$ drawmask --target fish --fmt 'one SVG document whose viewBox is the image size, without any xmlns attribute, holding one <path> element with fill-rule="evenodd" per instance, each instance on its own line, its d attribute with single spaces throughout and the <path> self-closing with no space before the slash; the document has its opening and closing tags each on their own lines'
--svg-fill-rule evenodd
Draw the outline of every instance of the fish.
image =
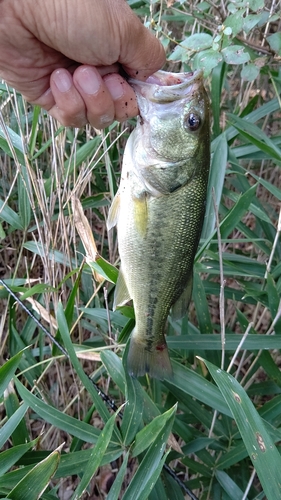
<svg viewBox="0 0 281 500">
<path fill-rule="evenodd" d="M 120 269 L 115 291 L 113 310 L 133 300 L 135 314 L 135 326 L 132 332 L 127 360 L 127 368 L 130 375 L 136 377 L 146 374 L 159 380 L 172 379 L 173 372 L 165 338 L 166 326 L 169 312 L 175 320 L 182 318 L 187 312 L 192 292 L 193 266 L 204 219 L 210 161 L 210 142 L 209 99 L 203 84 L 202 72 L 178 73 L 159 71 L 143 82 L 132 79 L 128 80 L 136 94 L 140 113 L 136 127 L 130 135 L 125 147 L 120 184 L 109 211 L 107 223 L 108 231 L 116 225 L 120 263 Z"/>
</svg>

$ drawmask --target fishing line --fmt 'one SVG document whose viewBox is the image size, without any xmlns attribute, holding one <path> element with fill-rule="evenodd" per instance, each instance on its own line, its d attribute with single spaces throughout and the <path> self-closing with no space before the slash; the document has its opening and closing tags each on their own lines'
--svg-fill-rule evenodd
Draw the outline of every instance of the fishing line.
<svg viewBox="0 0 281 500">
<path fill-rule="evenodd" d="M 25 305 L 21 299 L 19 299 L 6 283 L 0 278 L 0 283 L 6 290 L 22 308 L 35 322 L 40 329 L 44 332 L 51 341 L 66 357 L 70 361 L 70 357 L 68 353 L 64 348 L 55 338 L 48 330 Z M 189 489 L 178 477 L 174 471 L 165 463 L 163 467 L 169 475 L 173 478 L 182 489 L 186 493 L 190 496 L 191 500 L 199 500 Z M 108 395 L 103 392 L 96 383 L 92 380 L 90 376 L 86 374 L 88 378 L 91 382 L 99 395 L 109 408 L 116 412 L 118 411 L 118 408 L 114 401 L 110 399 Z M 122 419 L 123 415 L 119 410 L 118 416 Z"/>
</svg>

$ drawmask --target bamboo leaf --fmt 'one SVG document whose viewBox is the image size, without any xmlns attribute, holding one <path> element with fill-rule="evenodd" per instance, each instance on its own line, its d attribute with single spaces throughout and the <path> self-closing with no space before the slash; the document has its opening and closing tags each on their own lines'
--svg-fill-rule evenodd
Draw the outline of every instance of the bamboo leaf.
<svg viewBox="0 0 281 500">
<path fill-rule="evenodd" d="M 21 500 L 35 500 L 40 497 L 48 485 L 58 466 L 60 459 L 60 448 L 59 448 L 53 452 L 44 460 L 38 464 L 30 471 L 21 480 L 11 491 L 6 498 Z"/>
<path fill-rule="evenodd" d="M 216 367 L 208 361 L 203 360 L 219 388 L 232 413 L 243 440 L 249 456 L 257 472 L 266 496 L 268 500 L 275 500 L 279 497 L 281 488 L 281 457 L 272 439 L 268 433 L 261 418 L 257 412 L 248 396 L 236 379 L 229 374 Z"/>
<path fill-rule="evenodd" d="M 90 457 L 81 480 L 75 492 L 70 499 L 74 500 L 78 500 L 82 496 L 86 489 L 93 476 L 97 470 L 100 465 L 106 450 L 110 442 L 114 428 L 115 419 L 120 409 L 107 421 L 99 437 L 95 446 L 92 450 Z"/>
</svg>

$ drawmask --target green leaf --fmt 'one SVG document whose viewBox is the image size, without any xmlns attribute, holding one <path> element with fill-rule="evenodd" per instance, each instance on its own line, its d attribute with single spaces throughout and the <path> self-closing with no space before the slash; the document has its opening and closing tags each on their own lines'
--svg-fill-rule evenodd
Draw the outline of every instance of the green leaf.
<svg viewBox="0 0 281 500">
<path fill-rule="evenodd" d="M 6 411 L 6 416 L 10 419 L 20 407 L 19 401 L 16 393 L 14 389 L 14 384 L 10 384 L 6 392 L 7 394 L 4 400 L 4 404 Z M 29 435 L 24 417 L 19 423 L 15 430 L 13 432 L 11 438 L 12 442 L 14 446 L 22 444 L 29 442 Z"/>
<path fill-rule="evenodd" d="M 220 390 L 232 413 L 246 448 L 259 477 L 265 494 L 268 500 L 275 500 L 280 496 L 281 482 L 281 457 L 272 439 L 266 430 L 263 420 L 259 415 L 245 391 L 234 377 L 218 368 L 206 360 L 203 360 Z"/>
<path fill-rule="evenodd" d="M 78 500 L 82 496 L 90 482 L 93 476 L 97 470 L 100 465 L 106 450 L 110 442 L 114 428 L 114 425 L 116 417 L 121 408 L 113 415 L 110 418 L 105 425 L 101 433 L 95 446 L 92 450 L 90 457 L 81 480 L 75 492 L 70 499 L 74 500 Z"/>
<path fill-rule="evenodd" d="M 206 207 L 206 212 L 201 238 L 206 241 L 213 233 L 215 226 L 215 213 L 212 192 L 212 188 L 214 189 L 216 202 L 219 206 L 221 198 L 224 181 L 225 169 L 226 169 L 228 153 L 228 146 L 225 134 L 221 134 L 217 139 L 214 147 L 211 165 L 207 198 Z"/>
<path fill-rule="evenodd" d="M 163 453 L 165 449 L 165 446 L 172 428 L 175 414 L 175 407 L 174 407 L 169 419 L 167 421 L 165 426 L 162 431 L 151 445 L 143 458 L 124 495 L 122 500 L 146 500 L 157 480 L 161 472 L 166 457 Z"/>
<path fill-rule="evenodd" d="M 16 380 L 15 383 L 18 391 L 23 400 L 44 420 L 70 434 L 79 438 L 86 442 L 95 444 L 100 434 L 100 431 L 92 426 L 75 418 L 65 414 L 45 403 L 26 389 L 20 382 Z"/>
<path fill-rule="evenodd" d="M 227 64 L 232 64 L 234 65 L 239 64 L 243 64 L 249 61 L 250 60 L 250 56 L 248 52 L 244 52 L 244 47 L 243 47 L 239 45 L 234 45 L 227 47 L 222 50 L 222 54 L 224 59 Z"/>
<path fill-rule="evenodd" d="M 246 81 L 254 81 L 257 77 L 258 76 L 260 71 L 258 67 L 255 64 L 251 63 L 244 66 L 241 72 L 241 77 Z"/>
<path fill-rule="evenodd" d="M 1 219 L 6 222 L 11 226 L 13 230 L 17 229 L 22 230 L 24 230 L 21 220 L 18 214 L 0 199 L 0 221 Z"/>
<path fill-rule="evenodd" d="M 73 366 L 78 376 L 85 387 L 88 391 L 92 398 L 99 412 L 102 419 L 106 422 L 110 419 L 110 415 L 102 400 L 98 394 L 90 379 L 85 373 L 76 355 L 71 339 L 70 334 L 67 323 L 64 313 L 62 304 L 59 302 L 57 310 L 57 317 L 58 327 L 64 343 L 66 349 L 68 353 Z"/>
<path fill-rule="evenodd" d="M 221 238 L 227 238 L 240 221 L 245 213 L 248 209 L 255 195 L 257 185 L 255 184 L 238 198 L 238 200 L 228 213 L 222 222 L 220 226 Z"/>
<path fill-rule="evenodd" d="M 135 441 L 132 447 L 132 457 L 136 457 L 150 446 L 155 440 L 164 427 L 171 416 L 176 410 L 176 406 L 174 406 L 164 413 L 156 417 L 146 426 L 142 429 L 136 434 Z"/>
<path fill-rule="evenodd" d="M 229 115 L 234 123 L 234 125 L 243 137 L 244 137 L 250 142 L 257 146 L 261 150 L 267 154 L 269 158 L 272 158 L 281 161 L 281 150 L 274 143 L 260 128 L 253 124 L 249 123 L 244 119 L 242 119 L 233 114 L 229 114 Z"/>
<path fill-rule="evenodd" d="M 213 39 L 211 35 L 204 33 L 198 33 L 193 35 L 192 35 L 184 40 L 181 44 L 181 46 L 191 51 L 195 51 L 202 50 L 212 47 Z"/>
<path fill-rule="evenodd" d="M 55 473 L 57 469 L 60 459 L 60 454 L 59 449 L 51 453 L 46 459 L 42 461 L 38 464 L 30 471 L 26 475 L 11 491 L 6 498 L 21 500 L 35 500 L 40 497 L 48 485 L 52 477 Z"/>
<path fill-rule="evenodd" d="M 267 37 L 267 40 L 272 50 L 274 50 L 280 57 L 281 55 L 281 33 L 279 32 L 277 32 Z"/>
<path fill-rule="evenodd" d="M 127 365 L 127 356 L 129 348 L 129 342 L 125 349 L 123 356 L 123 360 L 126 382 L 126 403 L 123 417 L 121 426 L 121 430 L 123 437 L 123 442 L 125 446 L 129 445 L 131 443 L 140 427 L 142 420 L 143 409 L 142 392 L 142 388 L 139 382 L 136 378 L 132 377 L 128 374 Z"/>
<path fill-rule="evenodd" d="M 18 209 L 19 215 L 22 225 L 25 230 L 27 229 L 30 223 L 31 219 L 31 208 L 30 199 L 31 191 L 30 180 L 25 166 L 22 166 L 18 178 Z"/>
<path fill-rule="evenodd" d="M 141 394 L 140 389 L 140 385 L 137 379 L 131 377 L 131 380 L 129 382 L 129 375 L 125 378 L 127 379 L 126 392 L 126 404 L 123 417 L 121 426 L 121 430 L 123 437 L 123 441 L 125 446 L 129 445 L 132 441 L 141 424 L 142 418 L 142 411 L 143 413 Z"/>
<path fill-rule="evenodd" d="M 107 500 L 118 500 L 124 478 L 127 471 L 127 465 L 129 456 L 129 452 L 127 452 L 125 456 L 122 464 L 115 479 L 114 483 L 113 483 L 107 496 Z"/>
<path fill-rule="evenodd" d="M 115 284 L 117 281 L 118 276 L 118 272 L 117 268 L 112 265 L 104 259 L 100 257 L 94 262 L 89 262 L 89 266 L 99 273 L 100 274 L 107 280 Z"/>
<path fill-rule="evenodd" d="M 19 364 L 21 360 L 24 350 L 21 350 L 9 360 L 5 362 L 5 363 L 0 369 L 0 396 L 2 396 L 8 385 L 12 379 Z"/>
<path fill-rule="evenodd" d="M 215 473 L 215 475 L 221 485 L 228 496 L 230 500 L 248 500 L 248 497 L 244 497 L 244 493 L 231 478 L 226 472 L 217 470 Z"/>
<path fill-rule="evenodd" d="M 11 448 L 0 453 L 0 476 L 1 476 L 11 468 L 27 451 L 34 447 L 37 443 L 39 438 L 25 444 L 17 445 L 19 446 L 14 446 Z"/>
<path fill-rule="evenodd" d="M 0 447 L 1 449 L 4 445 L 16 428 L 21 421 L 25 414 L 28 408 L 28 404 L 22 404 L 19 409 L 15 412 L 1 428 L 0 431 Z"/>
<path fill-rule="evenodd" d="M 194 69 L 202 69 L 204 72 L 204 76 L 206 76 L 210 74 L 211 70 L 217 66 L 223 59 L 222 55 L 218 52 L 212 49 L 201 51 L 193 58 L 192 66 L 193 64 Z"/>
<path fill-rule="evenodd" d="M 251 10 L 256 12 L 257 11 L 263 9 L 265 4 L 264 5 L 264 0 L 249 0 L 249 7 Z"/>
<path fill-rule="evenodd" d="M 189 395 L 226 415 L 232 415 L 228 407 L 216 386 L 194 371 L 172 360 L 173 372 L 173 378 L 171 382 L 164 382 L 163 384 L 168 387 L 171 393 L 175 395 L 175 389 L 179 389 L 184 393 Z"/>
<path fill-rule="evenodd" d="M 99 151 L 99 148 L 102 144 L 102 139 L 101 135 L 98 135 L 84 144 L 78 149 L 77 148 L 76 154 L 66 161 L 64 166 L 66 171 L 68 175 L 73 172 L 74 168 L 82 164 L 82 162 L 86 160 L 90 155 L 94 154 L 94 159 Z"/>
<path fill-rule="evenodd" d="M 239 9 L 238 11 L 226 17 L 223 24 L 225 28 L 230 27 L 232 30 L 232 34 L 234 37 L 242 30 L 244 22 L 244 14 L 246 11 L 246 9 Z"/>
<path fill-rule="evenodd" d="M 221 338 L 219 334 L 213 334 L 209 335 L 202 332 L 205 335 L 187 335 L 167 336 L 167 343 L 170 349 L 180 350 L 182 349 L 198 351 L 207 350 L 212 350 L 216 351 L 222 349 Z M 267 336 L 255 334 L 249 334 L 244 341 L 241 348 L 242 350 L 277 349 L 281 349 L 281 336 L 277 335 Z M 241 334 L 231 334 L 227 333 L 226 338 L 225 350 L 233 351 L 237 348 L 243 337 Z"/>
<path fill-rule="evenodd" d="M 5 130 L 0 125 L 0 146 L 6 154 L 13 158 L 13 157 L 17 158 L 19 163 L 25 165 L 24 150 L 21 137 L 12 130 L 12 129 L 5 125 Z"/>
</svg>

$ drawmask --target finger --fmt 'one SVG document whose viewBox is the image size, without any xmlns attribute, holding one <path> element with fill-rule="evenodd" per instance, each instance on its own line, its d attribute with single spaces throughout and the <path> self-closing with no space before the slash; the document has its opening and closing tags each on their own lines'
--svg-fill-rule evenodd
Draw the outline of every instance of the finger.
<svg viewBox="0 0 281 500">
<path fill-rule="evenodd" d="M 77 90 L 83 99 L 87 112 L 87 120 L 94 128 L 102 129 L 110 125 L 114 121 L 115 113 L 113 99 L 100 74 L 97 68 L 84 65 L 77 68 L 73 76 L 73 81 Z"/>
<path fill-rule="evenodd" d="M 70 72 L 63 68 L 60 68 L 52 73 L 50 80 L 51 93 L 53 97 L 53 101 L 52 106 L 48 108 L 44 106 L 51 115 L 60 121 L 63 125 L 77 127 L 79 128 L 83 126 L 88 122 L 86 112 L 85 104 L 83 99 L 77 90 L 73 82 L 73 78 Z"/>
<path fill-rule="evenodd" d="M 114 103 L 115 115 L 115 119 L 121 122 L 133 117 L 138 114 L 138 109 L 136 97 L 135 93 L 131 86 L 118 74 L 109 74 L 103 78 L 104 83 L 109 91 L 111 96 Z"/>
</svg>

